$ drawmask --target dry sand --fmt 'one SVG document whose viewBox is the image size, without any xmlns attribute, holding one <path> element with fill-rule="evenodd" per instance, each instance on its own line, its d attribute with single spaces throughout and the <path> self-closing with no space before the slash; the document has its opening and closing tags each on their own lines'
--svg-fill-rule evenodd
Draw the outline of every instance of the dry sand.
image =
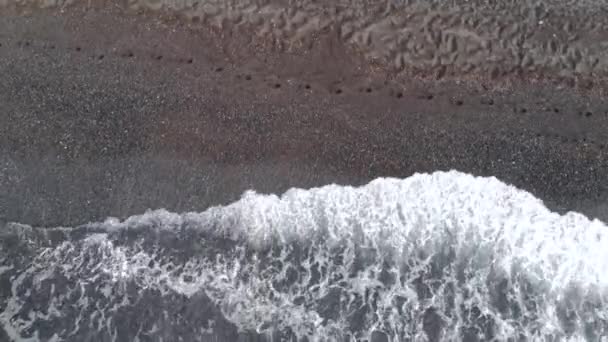
<svg viewBox="0 0 608 342">
<path fill-rule="evenodd" d="M 308 187 L 332 182 L 359 184 L 381 176 L 405 177 L 416 172 L 455 169 L 479 175 L 492 175 L 535 194 L 556 210 L 577 210 L 592 216 L 608 219 L 608 106 L 604 96 L 608 46 L 606 5 L 589 2 L 566 3 L 554 1 L 533 4 L 528 1 L 333 2 L 225 1 L 6 1 L 0 16 L 0 189 L 0 219 L 40 225 L 72 225 L 111 216 L 123 217 L 161 206 L 173 211 L 202 210 L 210 205 L 232 201 L 248 188 L 277 193 L 293 186 Z"/>
<path fill-rule="evenodd" d="M 264 51 L 305 51 L 311 48 L 318 36 L 333 30 L 338 40 L 361 53 L 366 59 L 396 71 L 417 69 L 441 78 L 445 75 L 464 76 L 472 72 L 492 78 L 524 73 L 537 75 L 554 74 L 566 79 L 592 78 L 597 82 L 605 76 L 608 69 L 608 44 L 605 38 L 608 33 L 608 4 L 602 1 L 548 1 L 516 0 L 500 1 L 476 0 L 360 0 L 319 2 L 314 0 L 287 1 L 251 0 L 123 0 L 111 2 L 112 7 L 137 13 L 152 12 L 169 17 L 178 17 L 195 27 L 214 27 L 229 36 L 232 29 L 242 29 L 251 38 L 264 41 Z M 11 3 L 66 9 L 75 4 L 93 6 L 101 1 L 81 0 L 4 0 Z"/>
</svg>

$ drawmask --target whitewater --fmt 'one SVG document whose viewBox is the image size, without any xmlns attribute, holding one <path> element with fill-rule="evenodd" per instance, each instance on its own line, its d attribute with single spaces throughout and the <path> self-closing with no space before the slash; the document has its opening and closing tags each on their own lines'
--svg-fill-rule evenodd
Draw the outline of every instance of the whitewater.
<svg viewBox="0 0 608 342">
<path fill-rule="evenodd" d="M 280 196 L 249 191 L 231 205 L 213 207 L 199 213 L 174 213 L 161 209 L 120 220 L 113 218 L 76 227 L 39 228 L 11 222 L 0 232 L 0 326 L 10 339 L 22 341 L 123 341 L 172 340 L 168 333 L 188 323 L 192 330 L 182 340 L 221 340 L 218 333 L 222 319 L 242 331 L 250 331 L 282 341 L 368 341 L 379 331 L 393 341 L 604 341 L 608 335 L 608 233 L 606 224 L 573 212 L 563 215 L 548 210 L 540 199 L 493 177 L 485 178 L 453 171 L 414 175 L 404 179 L 380 178 L 360 187 L 332 185 L 309 189 L 291 189 Z M 187 304 L 174 305 L 179 299 Z"/>
</svg>

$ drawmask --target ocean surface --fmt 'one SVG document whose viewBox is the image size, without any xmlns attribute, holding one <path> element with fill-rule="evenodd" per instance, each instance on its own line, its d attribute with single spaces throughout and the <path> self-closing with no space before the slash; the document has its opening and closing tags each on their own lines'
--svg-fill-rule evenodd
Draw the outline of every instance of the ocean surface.
<svg viewBox="0 0 608 342">
<path fill-rule="evenodd" d="M 550 211 L 535 196 L 493 178 L 483 178 L 454 171 L 414 175 L 405 179 L 379 178 L 362 187 L 330 185 L 311 189 L 291 189 L 280 196 L 247 192 L 231 205 L 208 208 L 205 212 L 174 213 L 159 209 L 120 220 L 113 218 L 76 227 L 39 228 L 10 222 L 0 233 L 0 329 L 10 341 L 229 341 L 237 338 L 226 331 L 235 326 L 242 334 L 254 332 L 274 341 L 489 341 L 600 341 L 608 335 L 608 231 L 605 223 L 572 212 L 562 215 Z"/>
</svg>

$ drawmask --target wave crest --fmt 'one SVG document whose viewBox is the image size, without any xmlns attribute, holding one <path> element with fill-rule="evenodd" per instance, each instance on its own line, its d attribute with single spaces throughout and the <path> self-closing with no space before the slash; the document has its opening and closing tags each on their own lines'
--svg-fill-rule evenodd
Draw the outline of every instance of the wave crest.
<svg viewBox="0 0 608 342">
<path fill-rule="evenodd" d="M 549 211 L 538 198 L 492 178 L 481 178 L 453 171 L 414 175 L 406 179 L 378 179 L 360 188 L 332 185 L 308 190 L 292 189 L 280 196 L 246 192 L 238 202 L 197 213 L 174 214 L 161 209 L 120 221 L 113 219 L 72 229 L 34 230 L 40 247 L 33 263 L 15 272 L 37 284 L 61 276 L 76 284 L 88 284 L 92 293 L 109 293 L 107 307 L 125 305 L 124 296 L 130 286 L 157 291 L 161 297 L 177 293 L 191 298 L 203 293 L 240 329 L 315 340 L 352 338 L 365 339 L 378 330 L 398 340 L 548 339 L 594 340 L 608 333 L 607 314 L 608 257 L 606 224 L 575 213 L 561 215 Z M 6 327 L 15 325 L 8 317 L 24 307 L 24 296 L 19 294 L 19 284 L 14 284 L 10 304 L 0 315 L 0 321 Z M 55 243 L 44 242 L 59 230 L 67 237 Z M 109 332 L 118 329 L 110 323 L 105 325 Z"/>
</svg>

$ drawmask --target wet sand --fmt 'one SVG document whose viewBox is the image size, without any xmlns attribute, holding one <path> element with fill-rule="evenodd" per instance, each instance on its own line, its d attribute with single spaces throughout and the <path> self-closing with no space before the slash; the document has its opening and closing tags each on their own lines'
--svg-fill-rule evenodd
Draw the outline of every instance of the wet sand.
<svg viewBox="0 0 608 342">
<path fill-rule="evenodd" d="M 578 65 L 606 52 L 582 38 L 568 46 L 589 46 L 572 70 L 520 62 L 510 70 L 492 71 L 490 64 L 467 70 L 458 60 L 467 47 L 459 44 L 452 65 L 425 68 L 424 61 L 412 66 L 401 60 L 400 69 L 372 55 L 385 47 L 363 50 L 338 26 L 330 24 L 291 42 L 287 28 L 260 36 L 250 22 L 239 25 L 210 19 L 162 15 L 152 11 L 126 12 L 118 6 L 99 3 L 90 6 L 78 5 L 31 10 L 5 8 L 0 17 L 0 186 L 0 220 L 46 226 L 73 225 L 115 216 L 123 218 L 150 209 L 163 208 L 173 211 L 196 211 L 235 200 L 247 189 L 277 193 L 292 187 L 310 187 L 333 183 L 358 185 L 379 177 L 406 177 L 414 173 L 453 169 L 482 176 L 494 176 L 542 198 L 550 208 L 561 211 L 571 210 L 608 220 L 608 111 L 601 63 L 586 69 Z M 585 32 L 602 33 L 601 27 L 577 27 Z M 547 45 L 540 38 L 531 38 L 525 44 Z"/>
</svg>

